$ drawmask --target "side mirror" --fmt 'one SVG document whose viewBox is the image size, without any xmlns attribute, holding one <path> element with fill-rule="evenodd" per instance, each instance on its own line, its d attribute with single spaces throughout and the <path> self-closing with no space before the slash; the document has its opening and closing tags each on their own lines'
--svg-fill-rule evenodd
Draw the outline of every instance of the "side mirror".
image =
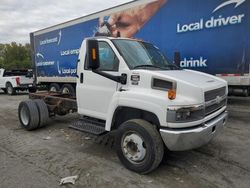
<svg viewBox="0 0 250 188">
<path fill-rule="evenodd" d="M 99 52 L 98 41 L 96 40 L 90 39 L 88 40 L 87 41 L 87 56 L 88 68 L 94 70 L 98 69 L 100 65 L 99 58 Z"/>
</svg>

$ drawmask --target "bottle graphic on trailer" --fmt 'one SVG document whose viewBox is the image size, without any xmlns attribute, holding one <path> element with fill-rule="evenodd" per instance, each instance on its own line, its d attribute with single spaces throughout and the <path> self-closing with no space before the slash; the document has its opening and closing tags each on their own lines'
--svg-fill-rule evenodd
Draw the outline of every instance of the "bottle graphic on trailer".
<svg viewBox="0 0 250 188">
<path fill-rule="evenodd" d="M 111 26 L 108 22 L 108 21 L 110 17 L 111 16 L 104 16 L 103 21 L 103 23 L 98 27 L 97 32 L 93 35 L 96 36 L 105 36 L 110 37 L 108 36 L 113 36 L 112 33 L 112 28 L 113 30 L 115 26 Z M 120 33 L 118 30 L 117 35 L 116 37 L 120 37 Z"/>
<path fill-rule="evenodd" d="M 103 20 L 104 19 L 102 24 L 99 26 L 97 31 L 94 36 L 112 36 L 112 33 L 110 24 L 108 22 L 109 16 L 104 16 Z"/>
</svg>

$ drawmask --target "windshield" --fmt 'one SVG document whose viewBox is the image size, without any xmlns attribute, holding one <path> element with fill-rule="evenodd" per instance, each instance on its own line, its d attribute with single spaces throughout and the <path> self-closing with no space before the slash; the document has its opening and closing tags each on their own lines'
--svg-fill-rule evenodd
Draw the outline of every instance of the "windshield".
<svg viewBox="0 0 250 188">
<path fill-rule="evenodd" d="M 139 41 L 132 40 L 114 39 L 113 41 L 119 52 L 120 52 L 130 69 L 158 69 L 171 70 L 175 70 L 179 69 L 177 66 L 172 63 L 169 63 L 167 59 L 165 57 L 160 51 L 160 50 L 151 44 Z"/>
</svg>

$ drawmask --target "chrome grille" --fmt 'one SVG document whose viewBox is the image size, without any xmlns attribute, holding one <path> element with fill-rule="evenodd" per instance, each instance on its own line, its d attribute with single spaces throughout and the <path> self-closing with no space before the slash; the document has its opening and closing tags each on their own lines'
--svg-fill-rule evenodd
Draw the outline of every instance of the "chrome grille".
<svg viewBox="0 0 250 188">
<path fill-rule="evenodd" d="M 214 112 L 227 105 L 226 87 L 222 87 L 222 88 L 217 89 L 205 92 L 205 114 L 206 116 L 213 113 Z"/>
<path fill-rule="evenodd" d="M 205 92 L 205 102 L 207 102 L 213 100 L 218 96 L 222 97 L 226 95 L 226 87 L 221 87 L 223 88 L 217 88 L 219 89 L 212 90 Z"/>
<path fill-rule="evenodd" d="M 227 99 L 226 98 L 224 99 L 219 103 L 218 104 L 216 103 L 209 106 L 206 106 L 205 110 L 205 114 L 206 116 L 213 113 L 214 112 L 218 110 L 227 104 Z"/>
</svg>

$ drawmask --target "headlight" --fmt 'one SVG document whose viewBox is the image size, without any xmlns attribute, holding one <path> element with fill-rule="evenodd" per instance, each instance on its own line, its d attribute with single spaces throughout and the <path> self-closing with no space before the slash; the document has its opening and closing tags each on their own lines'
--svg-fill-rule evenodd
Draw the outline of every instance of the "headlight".
<svg viewBox="0 0 250 188">
<path fill-rule="evenodd" d="M 167 122 L 175 123 L 176 122 L 181 123 L 195 121 L 203 119 L 205 115 L 204 105 L 196 105 L 192 106 L 174 106 L 168 107 L 167 112 Z"/>
</svg>

